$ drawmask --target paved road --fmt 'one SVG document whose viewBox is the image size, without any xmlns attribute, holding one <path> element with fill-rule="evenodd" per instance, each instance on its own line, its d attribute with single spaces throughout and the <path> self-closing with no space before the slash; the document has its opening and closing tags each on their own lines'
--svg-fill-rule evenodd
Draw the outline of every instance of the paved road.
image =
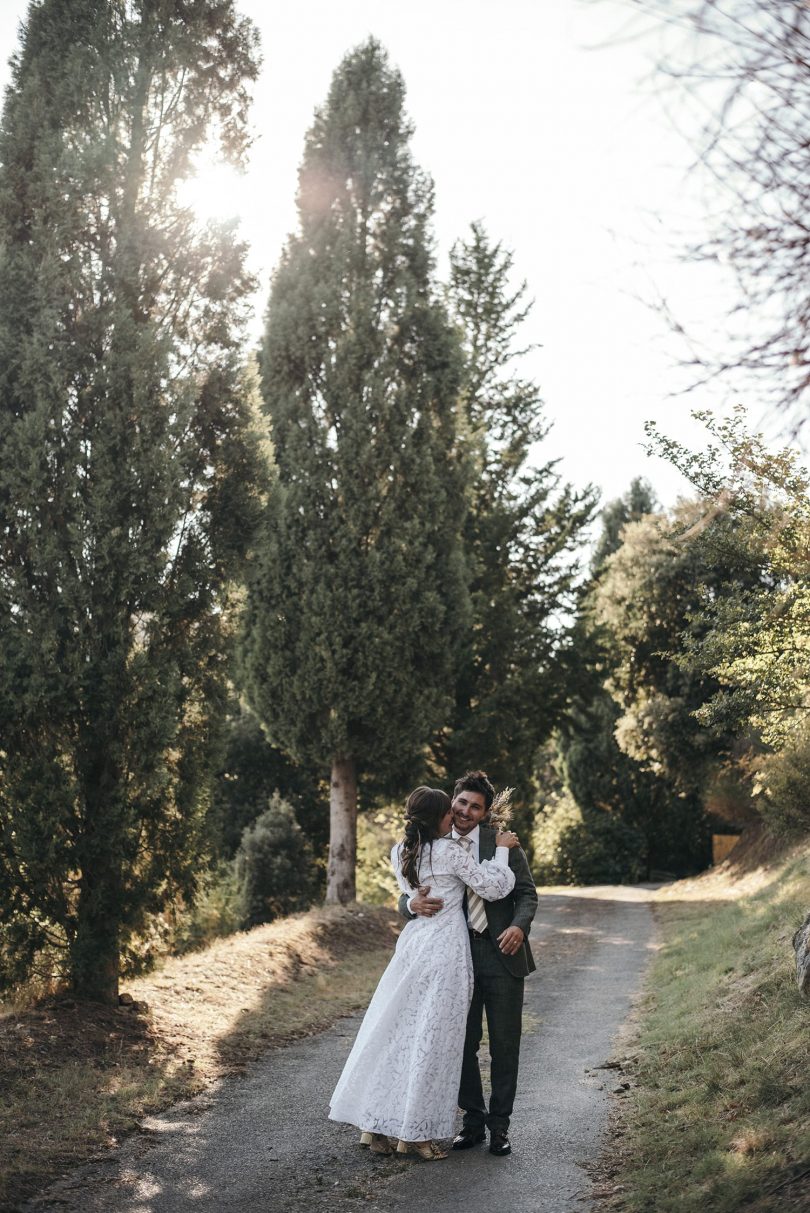
<svg viewBox="0 0 810 1213">
<path fill-rule="evenodd" d="M 511 1213 L 581 1213 L 590 1206 L 584 1163 L 596 1154 L 610 1099 L 611 1072 L 597 1069 L 610 1056 L 612 1039 L 626 1016 L 652 946 L 654 930 L 645 888 L 572 889 L 542 895 L 531 938 L 539 970 L 527 983 L 520 1086 L 512 1126 L 513 1155 L 499 1160 L 480 1147 L 435 1163 L 374 1156 L 357 1145 L 357 1132 L 325 1120 L 328 1101 L 361 1017 L 345 1018 L 324 1034 L 272 1051 L 244 1077 L 225 1080 L 214 1091 L 144 1122 L 143 1131 L 107 1159 L 77 1171 L 23 1208 L 40 1213 L 283 1213 L 392 1213 L 492 1213 L 507 1207 Z"/>
</svg>

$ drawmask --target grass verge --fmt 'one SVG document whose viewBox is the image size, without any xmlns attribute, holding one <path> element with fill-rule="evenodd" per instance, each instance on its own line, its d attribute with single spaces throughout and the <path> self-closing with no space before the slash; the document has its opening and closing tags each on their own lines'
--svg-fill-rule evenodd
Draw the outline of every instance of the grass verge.
<svg viewBox="0 0 810 1213">
<path fill-rule="evenodd" d="M 796 988 L 791 937 L 810 906 L 810 860 L 805 850 L 743 873 L 731 867 L 661 889 L 654 902 L 662 940 L 633 1024 L 621 1047 L 630 1090 L 615 1107 L 612 1146 L 594 1170 L 602 1208 L 633 1213 L 776 1213 L 810 1209 L 810 1085 L 807 1065 L 810 1007 Z"/>
<path fill-rule="evenodd" d="M 90 1159 L 138 1128 L 140 1118 L 204 1090 L 224 1074 L 237 1072 L 271 1046 L 314 1033 L 367 1002 L 391 954 L 401 921 L 393 910 L 356 906 L 318 909 L 224 939 L 199 952 L 168 960 L 159 971 L 127 984 L 127 990 L 146 1012 L 81 1004 L 69 998 L 51 998 L 29 1009 L 3 1008 L 0 1023 L 0 1210 L 7 1213 L 73 1166 Z"/>
</svg>

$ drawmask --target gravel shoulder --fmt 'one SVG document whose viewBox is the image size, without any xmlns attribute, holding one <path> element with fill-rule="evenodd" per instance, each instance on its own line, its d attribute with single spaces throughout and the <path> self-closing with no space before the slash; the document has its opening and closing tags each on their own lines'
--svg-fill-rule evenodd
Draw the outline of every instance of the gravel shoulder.
<svg viewBox="0 0 810 1213">
<path fill-rule="evenodd" d="M 20 1209 L 34 1213 L 297 1213 L 353 1213 L 402 1209 L 404 1213 L 485 1213 L 508 1206 L 511 1213 L 580 1213 L 591 1204 L 586 1166 L 598 1152 L 615 1083 L 613 1070 L 602 1068 L 610 1058 L 613 1039 L 628 1016 L 656 939 L 648 887 L 634 886 L 542 891 L 531 939 L 539 970 L 527 981 L 520 1082 L 512 1129 L 513 1155 L 499 1160 L 482 1148 L 454 1154 L 439 1164 L 373 1156 L 358 1146 L 356 1130 L 326 1121 L 327 1103 L 360 1021 L 359 1014 L 344 1018 L 322 1034 L 271 1050 L 239 1077 L 227 1077 L 203 1095 L 143 1121 L 141 1131 L 105 1160 L 81 1168 Z"/>
</svg>

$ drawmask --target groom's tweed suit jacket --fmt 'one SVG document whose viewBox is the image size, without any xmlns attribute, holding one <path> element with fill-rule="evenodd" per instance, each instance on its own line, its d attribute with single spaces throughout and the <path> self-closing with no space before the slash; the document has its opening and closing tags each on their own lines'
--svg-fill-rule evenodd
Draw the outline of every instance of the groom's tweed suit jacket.
<svg viewBox="0 0 810 1213">
<path fill-rule="evenodd" d="M 536 887 L 529 868 L 526 856 L 521 847 L 515 847 L 509 850 L 509 865 L 515 875 L 514 889 L 505 897 L 496 901 L 484 901 L 490 937 L 498 957 L 508 971 L 515 977 L 524 977 L 535 970 L 536 966 L 528 942 L 528 936 L 538 903 Z M 497 936 L 512 924 L 520 927 L 526 937 L 522 946 L 514 955 L 509 956 L 502 953 L 497 944 Z M 496 833 L 494 829 L 482 824 L 479 828 L 479 861 L 494 859 L 496 847 L 495 842 Z M 398 904 L 401 914 L 408 919 L 415 917 L 407 909 L 408 897 L 403 893 Z"/>
</svg>

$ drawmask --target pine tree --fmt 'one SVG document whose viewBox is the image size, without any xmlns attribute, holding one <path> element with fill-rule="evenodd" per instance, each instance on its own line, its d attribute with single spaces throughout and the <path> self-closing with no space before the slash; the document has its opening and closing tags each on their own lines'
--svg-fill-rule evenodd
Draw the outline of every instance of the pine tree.
<svg viewBox="0 0 810 1213">
<path fill-rule="evenodd" d="M 451 253 L 450 305 L 464 340 L 463 402 L 475 452 L 474 474 L 467 479 L 471 501 L 465 529 L 465 548 L 471 580 L 473 622 L 456 686 L 454 714 L 435 747 L 437 765 L 451 777 L 467 767 L 484 767 L 497 782 L 515 786 L 524 802 L 529 794 L 537 749 L 555 726 L 566 701 L 564 614 L 572 608 L 577 571 L 573 557 L 595 506 L 594 490 L 577 491 L 562 482 L 554 461 L 534 462 L 549 428 L 538 384 L 519 375 L 514 367 L 531 347 L 522 345 L 523 331 L 532 309 L 524 284 L 512 286 L 513 256 L 498 243 L 493 243 L 480 223 L 475 223 L 468 240 L 458 242 Z"/>
<path fill-rule="evenodd" d="M 250 927 L 309 908 L 316 897 L 318 884 L 317 870 L 310 842 L 297 820 L 293 807 L 276 792 L 271 797 L 265 810 L 244 829 L 233 867 L 240 887 L 245 927 Z"/>
<path fill-rule="evenodd" d="M 277 462 L 277 478 L 250 587 L 245 623 L 244 666 L 249 698 L 272 740 L 298 761 L 319 763 L 331 776 L 327 900 L 345 902 L 355 895 L 357 785 L 360 775 L 387 782 L 401 795 L 425 744 L 446 713 L 457 636 L 466 623 L 464 572 L 457 538 L 464 506 L 462 457 L 456 427 L 459 348 L 443 309 L 433 296 L 429 230 L 433 189 L 411 160 L 403 81 L 377 41 L 370 40 L 345 56 L 306 140 L 298 199 L 300 230 L 291 237 L 273 280 L 262 353 L 263 391 Z"/>
<path fill-rule="evenodd" d="M 258 508 L 257 461 L 238 346 L 249 283 L 242 246 L 227 226 L 202 226 L 176 196 L 195 151 L 216 133 L 224 153 L 238 161 L 245 148 L 247 89 L 257 70 L 253 28 L 235 14 L 231 0 L 45 1 L 30 6 L 0 128 L 0 885 L 5 952 L 23 973 L 26 959 L 50 944 L 65 948 L 72 985 L 79 995 L 116 1000 L 121 949 L 129 935 L 179 891 L 193 891 L 197 840 L 226 672 L 228 600 Z"/>
<path fill-rule="evenodd" d="M 644 478 L 635 477 L 624 495 L 607 503 L 600 513 L 601 531 L 595 546 L 591 564 L 592 576 L 598 576 L 609 556 L 621 546 L 623 528 L 628 524 L 656 511 L 659 506 L 651 485 Z"/>
</svg>

